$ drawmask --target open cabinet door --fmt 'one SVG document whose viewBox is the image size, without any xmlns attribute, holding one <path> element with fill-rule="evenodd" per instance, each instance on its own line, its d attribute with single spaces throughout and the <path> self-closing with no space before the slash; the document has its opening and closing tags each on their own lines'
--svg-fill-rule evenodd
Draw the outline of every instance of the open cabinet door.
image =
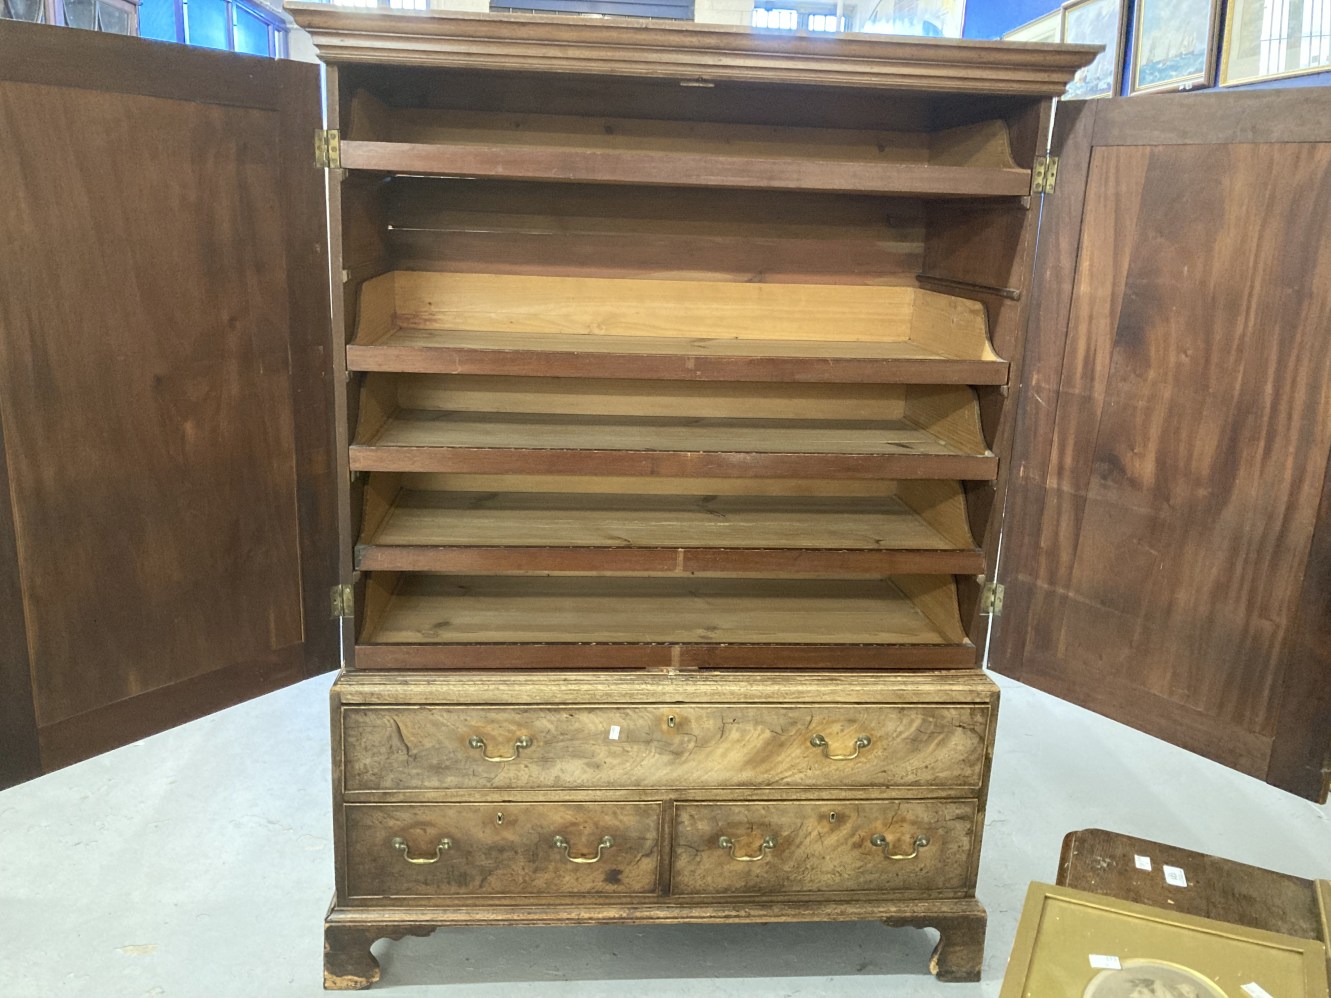
<svg viewBox="0 0 1331 998">
<path fill-rule="evenodd" d="M 0 21 L 0 434 L 0 786 L 36 775 L 338 665 L 338 634 L 328 606 L 337 571 L 336 520 L 324 174 L 313 163 L 312 137 L 321 120 L 317 66 L 242 57 L 85 31 Z"/>
<path fill-rule="evenodd" d="M 1008 675 L 1308 798 L 1324 797 L 1331 728 L 1331 501 L 1327 473 L 1331 436 L 1331 91 L 1310 90 L 1178 95 L 1065 104 L 1058 109 L 1053 151 L 1060 156 L 1055 191 L 1044 198 L 1036 289 L 1001 566 L 1006 598 L 994 632 L 991 665 Z"/>
</svg>

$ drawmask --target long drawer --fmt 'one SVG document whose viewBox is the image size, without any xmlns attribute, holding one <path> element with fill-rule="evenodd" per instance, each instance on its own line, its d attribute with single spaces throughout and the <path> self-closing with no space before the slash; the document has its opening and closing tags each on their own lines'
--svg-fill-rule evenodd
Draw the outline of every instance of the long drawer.
<svg viewBox="0 0 1331 998">
<path fill-rule="evenodd" d="M 979 787 L 983 778 L 989 710 L 986 704 L 912 704 L 826 704 L 783 706 L 767 704 L 691 704 L 512 707 L 352 706 L 342 708 L 344 787 L 347 792 L 506 789 L 767 788 Z"/>
<path fill-rule="evenodd" d="M 660 804 L 655 802 L 557 803 L 344 806 L 347 894 L 351 898 L 499 897 L 638 895 L 655 893 L 658 885 Z"/>
<path fill-rule="evenodd" d="M 969 887 L 978 804 L 973 800 L 906 801 L 902 800 L 682 803 L 675 807 L 671 894 L 676 895 L 762 895 L 825 892 L 960 891 Z"/>
</svg>

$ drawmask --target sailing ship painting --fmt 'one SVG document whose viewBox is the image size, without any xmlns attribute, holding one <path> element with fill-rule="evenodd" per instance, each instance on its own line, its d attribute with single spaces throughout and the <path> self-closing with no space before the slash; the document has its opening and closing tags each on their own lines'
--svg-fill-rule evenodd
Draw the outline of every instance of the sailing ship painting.
<svg viewBox="0 0 1331 998">
<path fill-rule="evenodd" d="M 1116 90 L 1117 76 L 1116 72 L 1120 59 L 1119 38 L 1120 0 L 1078 0 L 1063 6 L 1064 27 L 1063 40 L 1070 43 L 1103 45 L 1105 49 L 1091 64 L 1078 72 L 1066 91 L 1067 98 L 1090 98 L 1110 95 Z"/>
<path fill-rule="evenodd" d="M 1142 0 L 1138 5 L 1134 65 L 1133 91 L 1148 89 L 1180 87 L 1192 82 L 1206 82 L 1213 18 L 1213 0 Z"/>
</svg>

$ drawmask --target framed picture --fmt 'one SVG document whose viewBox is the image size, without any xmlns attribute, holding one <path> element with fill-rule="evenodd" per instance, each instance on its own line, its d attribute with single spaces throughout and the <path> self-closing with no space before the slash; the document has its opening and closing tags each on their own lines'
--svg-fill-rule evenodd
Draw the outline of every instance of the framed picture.
<svg viewBox="0 0 1331 998">
<path fill-rule="evenodd" d="M 1056 9 L 1050 13 L 1011 30 L 1002 36 L 1003 40 L 1026 42 L 1057 43 L 1062 41 L 1062 15 L 1060 10 Z"/>
<path fill-rule="evenodd" d="M 1214 80 L 1215 33 L 1218 16 L 1218 0 L 1138 0 L 1136 7 L 1130 88 L 1131 93 L 1186 89 L 1196 86 L 1209 86 Z"/>
<path fill-rule="evenodd" d="M 1028 891 L 1000 998 L 1058 995 L 1062 998 L 1158 998 L 1242 998 L 1267 995 L 1282 998 L 1319 998 L 1327 993 L 1326 947 L 1320 942 L 1221 922 L 1062 887 L 1033 883 Z"/>
<path fill-rule="evenodd" d="M 1073 0 L 1062 7 L 1062 41 L 1069 43 L 1103 45 L 1105 50 L 1088 66 L 1079 71 L 1068 88 L 1065 97 L 1071 99 L 1089 98 L 1115 95 L 1120 91 L 1123 37 L 1122 0 Z"/>
<path fill-rule="evenodd" d="M 1294 76 L 1331 69 L 1331 0 L 1229 0 L 1226 11 L 1221 73 L 1221 85 L 1232 85 L 1267 79 Z"/>
<path fill-rule="evenodd" d="M 961 38 L 964 24 L 966 0 L 881 0 L 877 3 L 860 5 L 861 10 L 872 8 L 871 12 L 863 23 L 855 30 L 871 33 L 898 34 L 928 37 Z M 795 6 L 789 3 L 774 3 L 776 7 Z"/>
</svg>

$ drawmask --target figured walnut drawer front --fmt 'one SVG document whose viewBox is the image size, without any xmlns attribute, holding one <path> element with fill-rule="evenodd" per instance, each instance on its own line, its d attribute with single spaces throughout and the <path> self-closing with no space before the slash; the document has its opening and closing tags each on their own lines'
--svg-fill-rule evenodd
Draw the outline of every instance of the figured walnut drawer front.
<svg viewBox="0 0 1331 998">
<path fill-rule="evenodd" d="M 463 789 L 555 789 L 834 787 L 932 787 L 977 788 L 981 785 L 989 713 L 985 704 L 813 705 L 802 706 L 685 704 L 538 708 L 348 707 L 343 712 L 346 791 L 417 791 Z"/>
<path fill-rule="evenodd" d="M 671 894 L 676 895 L 761 895 L 815 892 L 956 891 L 968 888 L 977 808 L 976 801 L 916 801 L 882 800 L 847 802 L 830 801 L 707 803 L 683 803 L 676 805 Z"/>
<path fill-rule="evenodd" d="M 564 803 L 411 805 L 346 805 L 347 890 L 350 897 L 402 897 L 580 895 L 629 895 L 654 893 L 658 882 L 659 803 Z"/>
</svg>

